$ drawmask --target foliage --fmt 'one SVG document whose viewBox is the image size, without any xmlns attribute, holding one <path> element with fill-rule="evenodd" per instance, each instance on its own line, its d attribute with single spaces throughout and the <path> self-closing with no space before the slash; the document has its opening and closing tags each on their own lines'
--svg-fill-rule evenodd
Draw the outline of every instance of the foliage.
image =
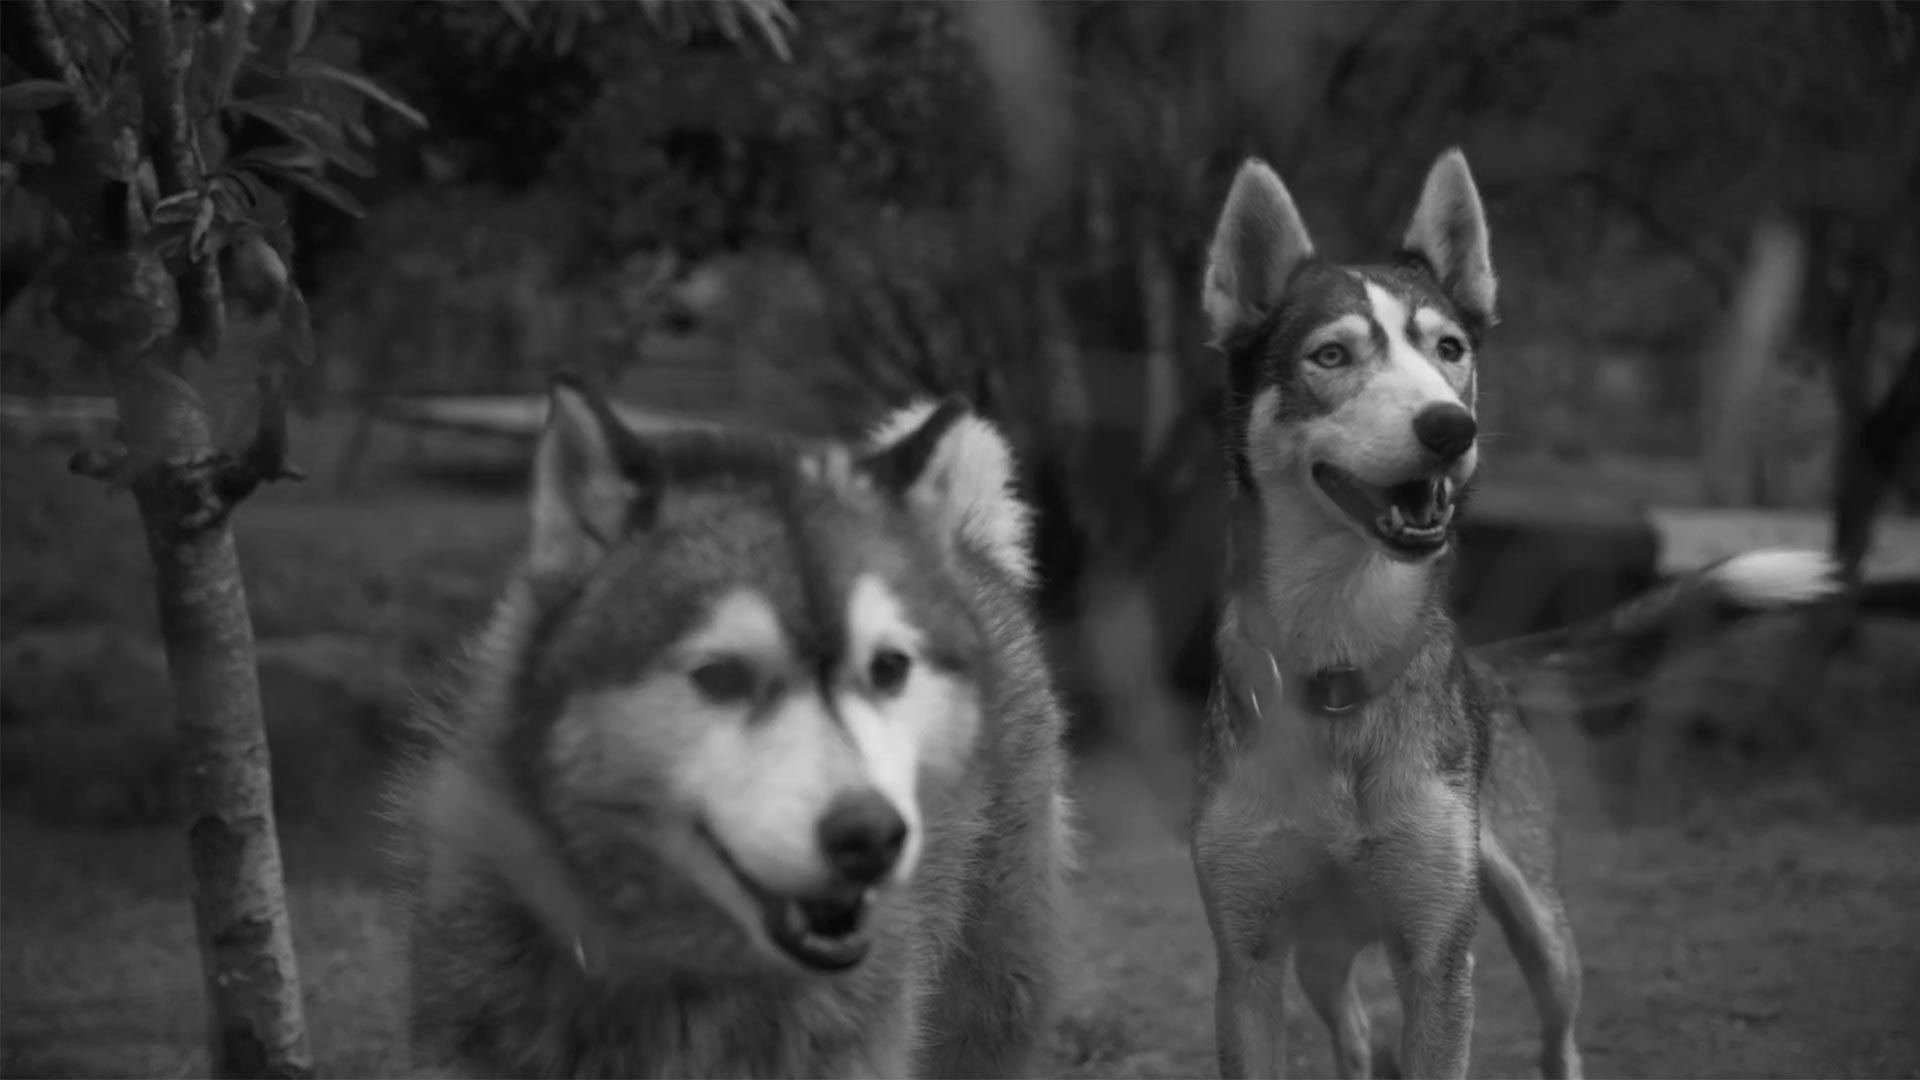
<svg viewBox="0 0 1920 1080">
<path fill-rule="evenodd" d="M 8 70 L 60 77 L 16 79 L 8 84 L 7 182 L 46 197 L 73 228 L 48 282 L 66 303 L 86 282 L 92 251 L 126 248 L 158 259 L 182 284 L 180 317 L 184 342 L 208 359 L 220 354 L 231 300 L 245 317 L 274 316 L 282 336 L 260 356 L 253 378 L 215 380 L 216 389 L 238 388 L 237 400 L 207 400 L 215 411 L 258 416 L 250 453 L 267 479 L 284 472 L 287 365 L 312 366 L 315 352 L 305 296 L 289 273 L 292 240 L 288 199 L 297 192 L 354 217 L 365 211 L 334 177 L 372 174 L 368 112 L 377 110 L 419 127 L 425 118 L 356 70 L 353 40 L 319 27 L 313 0 L 276 3 L 9 6 Z M 98 349 L 120 348 L 101 304 L 65 308 L 85 324 L 68 327 Z M 127 477 L 146 454 L 136 447 L 120 472 Z M 44 12 L 44 26 L 31 25 L 29 11 Z M 104 212 L 95 191 L 111 200 Z"/>
<path fill-rule="evenodd" d="M 968 57 L 945 9 L 935 5 L 886 5 L 810 0 L 795 7 L 806 32 L 795 42 L 792 63 L 773 67 L 717 49 L 667 50 L 656 38 L 609 34 L 581 52 L 601 81 L 602 93 L 573 126 L 554 164 L 554 182 L 586 197 L 606 256 L 616 258 L 637 248 L 666 245 L 692 258 L 749 244 L 802 244 L 814 230 L 834 228 L 843 217 L 915 204 L 949 205 L 974 182 L 990 132 L 972 105 Z"/>
</svg>

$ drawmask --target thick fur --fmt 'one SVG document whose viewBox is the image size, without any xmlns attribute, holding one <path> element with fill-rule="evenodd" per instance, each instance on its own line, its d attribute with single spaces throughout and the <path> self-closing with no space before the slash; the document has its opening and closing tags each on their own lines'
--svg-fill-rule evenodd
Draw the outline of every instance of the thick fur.
<svg viewBox="0 0 1920 1080">
<path fill-rule="evenodd" d="M 411 1029 L 417 1066 L 472 1076 L 792 1077 L 1007 1076 L 1028 1073 L 1052 1014 L 1070 850 L 1061 713 L 1041 653 L 1027 598 L 1026 510 L 1010 489 L 1011 457 L 995 429 L 956 406 L 917 406 L 892 417 L 870 446 L 798 445 L 743 433 L 637 438 L 589 395 L 562 384 L 536 461 L 528 553 L 445 701 L 427 716 L 427 748 L 393 788 L 410 933 Z M 812 838 L 824 809 L 850 790 L 880 792 L 910 827 L 901 856 L 866 916 L 871 951 L 849 971 L 808 970 L 774 946 L 725 856 L 762 885 L 802 892 L 827 872 Z M 880 648 L 900 649 L 913 660 L 901 689 L 883 694 L 866 666 Z"/>
<path fill-rule="evenodd" d="M 1218 957 L 1216 1028 L 1223 1076 L 1283 1076 L 1286 1063 L 1282 1001 L 1288 965 L 1332 1037 L 1336 1071 L 1345 1078 L 1383 1072 L 1352 975 L 1359 951 L 1383 943 L 1403 1010 L 1397 1062 L 1411 1076 L 1464 1076 L 1473 1021 L 1472 942 L 1484 902 L 1516 954 L 1541 1015 L 1543 1075 L 1576 1077 L 1582 1070 L 1575 1035 L 1582 972 L 1561 894 L 1552 781 L 1509 686 L 1511 674 L 1533 665 L 1559 666 L 1584 687 L 1626 692 L 1640 688 L 1680 626 L 1714 630 L 1748 614 L 1816 599 L 1834 588 L 1829 563 L 1813 552 L 1756 552 L 1717 565 L 1584 625 L 1475 653 L 1465 648 L 1444 604 L 1454 541 L 1415 555 L 1388 546 L 1318 481 L 1328 467 L 1375 490 L 1440 480 L 1463 501 L 1477 465 L 1476 447 L 1441 454 L 1416 430 L 1422 413 L 1473 411 L 1478 349 L 1498 316 L 1486 221 L 1464 157 L 1450 150 L 1433 165 L 1398 254 L 1388 265 L 1340 266 L 1320 258 L 1284 185 L 1264 163 L 1248 161 L 1234 183 L 1216 232 L 1202 301 L 1229 367 L 1230 577 L 1218 639 L 1222 661 L 1203 739 L 1191 850 Z M 1330 716 L 1299 705 L 1287 682 L 1343 664 L 1380 675 L 1372 697 L 1351 713 Z"/>
</svg>

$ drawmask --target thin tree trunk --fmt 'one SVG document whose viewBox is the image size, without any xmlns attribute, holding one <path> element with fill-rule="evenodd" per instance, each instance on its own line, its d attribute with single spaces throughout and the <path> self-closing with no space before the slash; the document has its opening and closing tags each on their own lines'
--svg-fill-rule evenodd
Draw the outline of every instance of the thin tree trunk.
<svg viewBox="0 0 1920 1080">
<path fill-rule="evenodd" d="M 1775 411 L 1773 387 L 1796 322 L 1801 297 L 1804 255 L 1799 236 L 1780 223 L 1762 222 L 1754 229 L 1748 258 L 1715 342 L 1702 353 L 1701 412 L 1703 494 L 1708 505 L 1766 505 L 1774 494 L 1760 480 L 1765 461 L 1774 454 L 1773 441 L 1764 430 Z"/>
<path fill-rule="evenodd" d="M 1830 353 L 1828 371 L 1837 404 L 1839 425 L 1832 510 L 1833 551 L 1842 580 L 1857 587 L 1862 563 L 1870 542 L 1872 519 L 1886 485 L 1866 454 L 1865 433 L 1872 411 L 1867 367 L 1876 323 L 1888 292 L 1884 265 L 1853 247 L 1853 237 L 1832 221 L 1823 223 L 1829 259 L 1841 260 L 1838 287 L 1830 287 L 1825 311 Z M 1828 664 L 1845 641 L 1857 617 L 1857 599 L 1850 590 L 1807 611 L 1799 642 L 1784 671 L 1780 693 L 1774 698 L 1774 725 L 1799 746 L 1810 746 L 1815 730 L 1807 716 L 1822 687 Z"/>
<path fill-rule="evenodd" d="M 1144 314 L 1145 344 L 1141 460 L 1146 463 L 1155 461 L 1180 410 L 1180 388 L 1176 364 L 1177 343 L 1175 339 L 1177 320 L 1175 311 L 1179 298 L 1165 249 L 1156 235 L 1144 234 L 1138 247 L 1137 283 Z"/>
<path fill-rule="evenodd" d="M 222 1077 L 305 1077 L 313 1075 L 274 815 L 269 754 L 263 725 L 252 629 L 232 531 L 227 520 L 190 534 L 180 529 L 181 508 L 164 475 L 134 486 L 153 564 L 161 630 L 165 640 L 191 818 L 188 835 L 195 915 L 206 998 L 210 1074 Z"/>
<path fill-rule="evenodd" d="M 106 362 L 117 404 L 120 446 L 83 450 L 70 462 L 73 471 L 134 490 L 153 562 L 160 629 L 165 641 L 187 787 L 192 894 L 206 995 L 209 1075 L 221 1077 L 304 1077 L 313 1074 L 283 886 L 249 613 L 229 523 L 230 511 L 261 483 L 299 475 L 286 461 L 285 401 L 280 381 L 261 359 L 258 426 L 252 443 L 238 454 L 217 447 L 207 407 L 182 372 L 189 347 L 215 360 L 225 318 L 222 277 L 211 254 L 193 258 L 173 276 L 147 230 L 147 212 L 127 179 L 143 159 L 152 164 L 157 198 L 191 197 L 203 179 L 182 92 L 186 56 L 177 49 L 171 8 L 158 0 L 130 4 L 133 68 L 142 101 L 136 154 L 119 115 L 104 113 L 65 44 L 61 18 L 82 9 L 25 1 L 5 7 L 9 49 L 34 76 L 64 82 L 76 93 L 44 116 L 56 166 L 42 181 L 73 228 L 77 250 L 57 269 L 56 313 L 61 323 Z"/>
<path fill-rule="evenodd" d="M 126 453 L 105 465 L 75 462 L 78 469 L 130 483 L 140 512 L 152 562 L 160 628 L 165 645 L 186 783 L 192 892 L 207 1006 L 209 1075 L 220 1077 L 307 1077 L 312 1071 L 272 802 L 271 772 L 256 671 L 253 632 L 230 524 L 230 510 L 255 483 L 279 473 L 257 473 L 256 463 L 220 452 L 202 399 L 180 373 L 185 347 L 178 330 L 176 283 L 152 253 L 87 256 L 72 284 L 74 301 L 64 312 L 70 326 L 103 351 L 112 380 Z"/>
</svg>

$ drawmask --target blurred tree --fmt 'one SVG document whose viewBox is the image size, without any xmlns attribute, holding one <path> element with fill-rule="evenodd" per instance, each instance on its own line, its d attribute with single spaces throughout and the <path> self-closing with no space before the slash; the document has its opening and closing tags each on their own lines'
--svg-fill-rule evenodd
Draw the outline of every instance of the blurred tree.
<svg viewBox="0 0 1920 1080">
<path fill-rule="evenodd" d="M 315 350 L 304 296 L 289 272 L 291 236 L 284 193 L 297 190 L 351 216 L 363 213 L 358 200 L 327 176 L 334 168 L 362 177 L 373 174 L 368 105 L 423 128 L 423 115 L 356 70 L 357 44 L 349 34 L 321 31 L 316 0 L 196 2 L 157 0 L 60 4 L 22 0 L 4 6 L 4 183 L 45 199 L 62 219 L 62 246 L 47 273 L 59 321 L 104 363 L 119 410 L 118 444 L 76 453 L 72 470 L 133 492 L 147 538 L 187 777 L 193 894 L 208 1005 L 208 1070 L 218 1076 L 308 1076 L 313 1070 L 285 901 L 250 620 L 230 525 L 230 512 L 261 484 L 302 476 L 290 462 L 286 403 L 289 366 L 312 365 Z M 728 36 L 754 31 L 784 49 L 785 11 L 776 0 L 698 6 Z M 276 319 L 283 333 L 275 346 L 247 357 L 223 349 L 229 315 Z M 531 36 L 547 21 L 570 27 L 600 6 L 504 4 L 505 17 Z M 682 6 L 642 0 L 644 15 L 670 31 L 691 23 Z"/>
<path fill-rule="evenodd" d="M 31 1 L 5 6 L 7 81 L 0 93 L 9 126 L 6 179 L 46 198 L 64 220 L 67 243 L 48 272 L 59 321 L 105 363 L 119 408 L 119 445 L 76 454 L 73 470 L 133 491 L 147 535 L 188 783 L 193 897 L 208 1005 L 208 1068 L 219 1076 L 303 1076 L 313 1072 L 283 887 L 249 616 L 228 520 L 231 509 L 261 484 L 301 475 L 289 462 L 285 404 L 288 366 L 313 362 L 305 300 L 289 276 L 284 187 L 302 190 L 352 214 L 358 204 L 323 175 L 329 167 L 365 172 L 360 109 L 369 101 L 419 122 L 419 115 L 337 60 L 340 42 L 315 35 L 314 4 L 172 4 L 161 0 L 81 5 Z M 251 358 L 221 354 L 229 314 L 277 318 L 284 332 L 277 346 Z M 242 368 L 197 383 L 189 358 Z M 275 132 L 237 153 L 229 150 L 249 125 Z M 226 442 L 235 426 L 251 426 L 242 446 Z"/>
<path fill-rule="evenodd" d="M 1072 581 L 1082 550 L 1138 573 L 1190 537 L 1179 508 L 1207 492 L 1208 394 L 1219 391 L 1216 367 L 1197 353 L 1192 293 L 1225 174 L 1245 152 L 1273 157 L 1310 211 L 1322 248 L 1380 250 L 1393 242 L 1421 170 L 1445 144 L 1465 143 L 1495 215 L 1528 233 L 1509 250 L 1548 252 L 1571 282 L 1592 271 L 1594 226 L 1625 225 L 1694 265 L 1709 294 L 1683 329 L 1685 349 L 1703 356 L 1755 222 L 1783 215 L 1811 235 L 1811 291 L 1799 331 L 1825 359 L 1843 409 L 1835 542 L 1850 567 L 1864 550 L 1867 495 L 1849 494 L 1892 470 L 1920 374 L 1877 378 L 1867 362 L 1888 296 L 1913 294 L 1916 142 L 1920 137 L 1912 5 L 1774 6 L 1763 13 L 1695 5 L 1169 5 L 1093 3 L 955 5 L 1003 128 L 998 161 L 974 149 L 976 182 L 908 224 L 865 211 L 865 229 L 835 231 L 835 248 L 856 247 L 856 258 L 825 261 L 844 332 L 839 345 L 875 387 L 971 391 L 1017 430 L 1063 532 L 1049 581 Z M 1673 406 L 1698 398 L 1698 363 L 1656 371 Z M 937 154 L 954 141 L 949 123 L 903 133 Z M 1206 595 L 1202 581 L 1163 587 L 1168 598 Z M 1866 385 L 1890 383 L 1885 409 L 1868 407 Z M 1555 354 L 1586 380 L 1592 361 Z M 1203 553 L 1165 561 L 1161 565 L 1206 567 Z M 1163 609 L 1162 624 L 1204 625 Z M 1603 285 L 1577 288 L 1590 306 Z"/>
<path fill-rule="evenodd" d="M 1310 215 L 1321 247 L 1344 258 L 1390 247 L 1426 163 L 1447 143 L 1464 143 L 1494 217 L 1519 335 L 1559 318 L 1581 349 L 1620 344 L 1649 390 L 1646 412 L 1687 438 L 1701 394 L 1699 363 L 1659 362 L 1703 353 L 1757 220 L 1781 216 L 1808 236 L 1808 290 L 1858 294 L 1864 327 L 1875 274 L 1848 270 L 1883 263 L 1895 297 L 1913 273 L 1899 160 L 1911 160 L 1912 5 L 1723 7 L 1582 2 L 1555 5 L 1073 4 L 876 4 L 799 0 L 792 10 L 805 35 L 763 43 L 789 65 L 741 57 L 735 37 L 762 41 L 751 19 L 647 25 L 649 8 L 623 4 L 350 6 L 368 65 L 435 115 L 437 126 L 390 177 L 444 184 L 531 190 L 575 219 L 551 231 L 559 265 L 593 281 L 640 253 L 665 248 L 676 266 L 736 248 L 775 246 L 804 254 L 821 282 L 839 365 L 820 381 L 852 417 L 908 393 L 962 389 L 1011 428 L 1040 500 L 1052 600 L 1068 600 L 1083 555 L 1124 564 L 1206 565 L 1172 553 L 1202 530 L 1181 528 L 1180 505 L 1206 506 L 1216 474 L 1210 416 L 1222 373 L 1201 346 L 1195 293 L 1209 223 L 1233 166 L 1249 152 L 1272 158 Z M 1599 363 L 1554 347 L 1488 365 L 1490 403 L 1517 402 L 1500 426 L 1555 433 L 1581 414 Z M 1808 296 L 1798 327 L 1807 342 L 1837 342 L 1835 303 Z M 1164 586 L 1168 597 L 1205 595 L 1192 582 Z"/>
</svg>

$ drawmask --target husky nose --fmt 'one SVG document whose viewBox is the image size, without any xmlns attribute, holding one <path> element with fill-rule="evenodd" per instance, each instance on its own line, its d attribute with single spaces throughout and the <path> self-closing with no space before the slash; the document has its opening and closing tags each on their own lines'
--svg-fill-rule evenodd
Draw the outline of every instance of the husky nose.
<svg viewBox="0 0 1920 1080">
<path fill-rule="evenodd" d="M 837 797 L 818 824 L 818 839 L 830 865 L 845 881 L 862 886 L 877 883 L 892 870 L 898 860 L 907 837 L 908 827 L 891 802 L 877 791 L 869 790 Z"/>
<path fill-rule="evenodd" d="M 1477 425 L 1473 415 L 1460 405 L 1452 403 L 1440 403 L 1427 406 L 1414 417 L 1413 426 L 1416 437 L 1423 446 L 1444 461 L 1452 461 L 1462 456 L 1472 445 L 1477 435 Z"/>
</svg>

